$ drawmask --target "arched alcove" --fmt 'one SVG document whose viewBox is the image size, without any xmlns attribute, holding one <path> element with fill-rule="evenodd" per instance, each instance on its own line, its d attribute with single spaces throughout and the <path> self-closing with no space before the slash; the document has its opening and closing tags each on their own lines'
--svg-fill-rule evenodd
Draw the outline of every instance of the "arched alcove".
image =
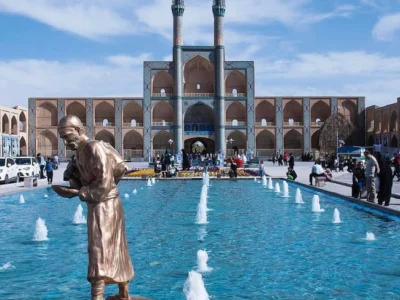
<svg viewBox="0 0 400 300">
<path fill-rule="evenodd" d="M 397 132 L 398 130 L 397 111 L 393 111 L 391 115 L 390 122 L 390 132 Z"/>
<path fill-rule="evenodd" d="M 46 130 L 39 134 L 37 141 L 37 153 L 41 153 L 43 156 L 47 157 L 51 157 L 57 154 L 58 146 L 58 141 L 56 136 L 53 132 Z"/>
<path fill-rule="evenodd" d="M 127 132 L 124 137 L 123 142 L 124 155 L 126 160 L 129 160 L 134 157 L 143 157 L 143 138 L 139 133 L 134 130 L 130 130 L 132 131 Z"/>
<path fill-rule="evenodd" d="M 214 112 L 212 108 L 205 104 L 199 102 L 189 107 L 185 114 L 184 119 L 184 132 L 193 131 L 214 131 Z"/>
<path fill-rule="evenodd" d="M 24 112 L 21 112 L 19 116 L 19 128 L 20 132 L 27 132 L 27 121 L 26 116 Z"/>
<path fill-rule="evenodd" d="M 173 138 L 171 134 L 165 131 L 159 131 L 153 138 L 153 143 L 152 147 L 154 151 L 156 151 L 160 154 L 164 153 L 165 149 L 169 148 L 170 147 L 169 140 L 173 140 Z"/>
<path fill-rule="evenodd" d="M 284 123 L 285 123 L 289 124 L 289 120 L 293 118 L 293 124 L 297 125 L 301 125 L 303 121 L 303 110 L 302 106 L 298 101 L 292 100 L 288 102 L 287 102 L 284 108 L 283 113 Z"/>
<path fill-rule="evenodd" d="M 185 63 L 184 70 L 184 94 L 214 94 L 214 83 L 215 79 L 214 72 L 214 65 L 208 60 L 199 55 L 197 55 Z"/>
<path fill-rule="evenodd" d="M 153 113 L 152 122 L 153 126 L 161 126 L 172 125 L 174 121 L 174 112 L 173 108 L 169 103 L 165 102 L 158 102 L 153 108 L 152 115 Z"/>
<path fill-rule="evenodd" d="M 390 118 L 388 112 L 385 112 L 383 115 L 382 130 L 383 132 L 388 133 L 390 129 L 389 126 Z"/>
<path fill-rule="evenodd" d="M 20 154 L 21 156 L 25 156 L 28 155 L 27 150 L 27 146 L 26 141 L 24 137 L 21 137 L 20 142 Z"/>
<path fill-rule="evenodd" d="M 115 113 L 114 108 L 109 102 L 103 101 L 96 106 L 95 111 L 95 122 L 96 126 L 103 126 L 103 121 L 107 119 L 107 126 L 115 126 Z"/>
<path fill-rule="evenodd" d="M 11 119 L 11 134 L 13 135 L 17 135 L 18 133 L 18 124 L 17 119 L 14 115 Z"/>
<path fill-rule="evenodd" d="M 110 144 L 113 147 L 115 147 L 115 139 L 114 135 L 110 132 L 106 130 L 102 130 L 96 134 L 95 139 L 95 140 L 102 141 L 103 141 Z"/>
<path fill-rule="evenodd" d="M 320 121 L 318 122 L 324 122 L 328 119 L 331 114 L 331 109 L 329 105 L 325 102 L 320 100 L 313 104 L 311 110 L 311 120 L 312 124 L 314 122 L 316 123 L 318 118 Z"/>
<path fill-rule="evenodd" d="M 256 140 L 256 147 L 257 151 L 270 150 L 275 149 L 275 136 L 271 132 L 267 130 L 263 130 L 257 135 Z"/>
<path fill-rule="evenodd" d="M 247 111 L 244 105 L 239 102 L 232 102 L 234 103 L 230 104 L 226 110 L 226 126 L 233 125 L 233 120 L 237 120 L 237 125 L 241 125 L 242 126 L 246 125 L 246 119 Z"/>
<path fill-rule="evenodd" d="M 80 103 L 76 101 L 74 101 L 74 102 L 68 105 L 66 110 L 66 114 L 69 115 L 73 115 L 79 118 L 85 127 L 86 123 L 86 108 Z"/>
<path fill-rule="evenodd" d="M 226 76 L 225 83 L 225 91 L 227 96 L 233 96 L 235 97 L 242 94 L 246 94 L 246 86 L 247 84 L 245 75 L 238 71 L 233 71 Z"/>
<path fill-rule="evenodd" d="M 136 124 L 136 126 L 140 126 L 139 127 L 143 126 L 143 110 L 141 106 L 138 103 L 134 102 L 130 102 L 124 107 L 123 112 L 123 120 L 124 126 L 132 126 L 132 120 L 135 120 Z"/>
<path fill-rule="evenodd" d="M 352 101 L 350 100 L 345 100 L 344 102 L 343 100 L 342 106 L 338 108 L 339 112 L 340 113 L 355 126 L 357 125 L 358 113 L 357 105 Z"/>
<path fill-rule="evenodd" d="M 241 132 L 236 130 L 228 135 L 226 140 L 227 142 L 227 148 L 226 146 L 227 152 L 226 150 L 227 155 L 231 156 L 235 154 L 241 154 L 245 152 L 247 148 L 247 140 L 245 135 Z M 233 140 L 232 141 L 232 142 L 229 141 Z"/>
<path fill-rule="evenodd" d="M 391 140 L 391 142 L 390 146 L 394 148 L 398 148 L 398 140 L 396 136 L 397 135 L 394 135 Z"/>
<path fill-rule="evenodd" d="M 36 117 L 36 121 L 37 127 L 41 127 L 56 126 L 58 125 L 58 116 L 57 107 L 51 103 L 49 102 L 45 102 L 38 106 Z"/>
<path fill-rule="evenodd" d="M 5 134 L 10 134 L 10 124 L 9 119 L 7 115 L 8 114 L 4 114 L 2 118 L 2 133 Z"/>
<path fill-rule="evenodd" d="M 275 125 L 275 108 L 270 102 L 266 101 L 263 101 L 257 105 L 255 113 L 256 117 L 256 124 L 259 125 L 263 126 L 262 121 L 265 120 L 265 126 L 268 125 Z"/>
<path fill-rule="evenodd" d="M 303 137 L 301 133 L 294 129 L 292 129 L 285 134 L 284 139 L 284 149 L 285 151 L 296 150 L 302 150 L 303 148 Z"/>
<path fill-rule="evenodd" d="M 155 95 L 159 94 L 159 96 L 164 97 L 173 93 L 173 88 L 174 84 L 173 77 L 168 72 L 163 70 L 156 73 L 153 78 L 152 85 L 152 91 L 153 95 Z"/>
</svg>

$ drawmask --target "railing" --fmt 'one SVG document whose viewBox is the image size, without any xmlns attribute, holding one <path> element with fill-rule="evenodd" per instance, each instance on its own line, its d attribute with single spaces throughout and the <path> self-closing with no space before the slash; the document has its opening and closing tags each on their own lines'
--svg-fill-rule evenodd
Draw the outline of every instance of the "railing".
<svg viewBox="0 0 400 300">
<path fill-rule="evenodd" d="M 103 122 L 95 122 L 95 126 L 104 127 L 110 127 L 115 126 L 115 122 L 108 122 L 107 125 L 103 126 Z"/>
<path fill-rule="evenodd" d="M 172 97 L 173 95 L 173 93 L 152 93 L 152 95 L 150 96 L 155 97 Z"/>
<path fill-rule="evenodd" d="M 123 123 L 123 127 L 143 127 L 143 123 L 136 123 L 136 126 L 132 126 L 131 123 Z"/>
<path fill-rule="evenodd" d="M 234 125 L 232 121 L 228 121 L 224 124 L 227 126 L 244 126 L 246 125 L 246 121 L 239 121 L 235 122 L 238 124 Z"/>
<path fill-rule="evenodd" d="M 226 152 L 226 157 L 232 157 L 236 155 L 237 156 L 238 154 L 242 155 L 247 150 L 243 149 L 237 149 L 239 150 L 231 149 L 227 149 Z"/>
<path fill-rule="evenodd" d="M 313 126 L 318 127 L 322 127 L 324 124 L 324 122 L 311 122 L 310 125 Z"/>
<path fill-rule="evenodd" d="M 264 126 L 262 122 L 255 122 L 255 125 L 258 126 L 262 127 L 271 126 L 275 126 L 275 122 L 266 122 Z"/>
<path fill-rule="evenodd" d="M 167 122 L 163 121 L 165 122 L 152 122 L 152 126 L 171 126 L 175 123 L 171 122 Z"/>
<path fill-rule="evenodd" d="M 184 93 L 183 96 L 186 97 L 214 97 L 214 93 Z"/>
<path fill-rule="evenodd" d="M 259 158 L 260 157 L 272 157 L 272 155 L 276 153 L 276 150 L 274 149 L 258 149 L 255 151 Z"/>
<path fill-rule="evenodd" d="M 286 126 L 301 126 L 304 124 L 301 122 L 283 122 L 283 125 Z"/>
<path fill-rule="evenodd" d="M 124 150 L 124 156 L 125 160 L 131 160 L 131 158 L 134 158 L 143 157 L 143 149 L 126 149 L 128 150 Z"/>
<path fill-rule="evenodd" d="M 245 97 L 248 95 L 245 93 L 235 93 L 237 94 L 229 93 L 225 93 L 225 97 Z"/>
<path fill-rule="evenodd" d="M 212 136 L 214 135 L 214 131 L 184 131 L 184 134 L 190 136 Z"/>
</svg>

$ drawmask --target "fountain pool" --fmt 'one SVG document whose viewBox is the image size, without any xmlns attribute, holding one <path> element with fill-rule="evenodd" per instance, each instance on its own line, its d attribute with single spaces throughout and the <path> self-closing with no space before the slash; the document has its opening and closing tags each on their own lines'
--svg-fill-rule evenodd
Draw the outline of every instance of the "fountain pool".
<svg viewBox="0 0 400 300">
<path fill-rule="evenodd" d="M 396 218 L 374 213 L 338 198 L 319 193 L 320 203 L 326 212 L 312 213 L 311 206 L 314 191 L 307 188 L 300 188 L 305 205 L 294 204 L 297 185 L 289 182 L 290 197 L 286 198 L 252 181 L 214 181 L 208 190 L 207 207 L 207 224 L 196 224 L 196 217 L 203 181 L 160 181 L 152 188 L 146 188 L 147 181 L 125 181 L 120 183 L 121 195 L 137 190 L 137 195 L 122 199 L 125 209 L 128 241 L 135 269 L 135 277 L 131 285 L 131 292 L 156 299 L 185 299 L 183 288 L 190 271 L 198 270 L 197 255 L 198 250 L 206 250 L 212 271 L 201 274 L 207 293 L 214 299 L 367 299 L 395 299 L 400 293 L 398 281 L 400 271 L 396 259 L 396 249 L 400 248 L 400 221 Z M 22 193 L 27 203 L 19 205 L 20 193 L 0 197 L 0 283 L 0 299 L 88 299 L 90 287 L 86 280 L 87 264 L 87 240 L 85 224 L 73 224 L 73 217 L 79 203 L 79 199 L 63 199 L 50 190 L 36 191 Z M 44 220 L 48 230 L 48 241 L 32 242 L 36 221 L 39 217 Z M 332 216 L 336 207 L 339 211 L 343 222 L 339 224 L 332 224 Z M 107 296 L 117 292 L 117 286 L 109 286 L 107 290 Z M 375 240 L 366 240 L 367 231 L 374 234 Z M 85 216 L 87 205 L 82 205 Z M 49 198 L 42 198 L 45 191 Z"/>
</svg>

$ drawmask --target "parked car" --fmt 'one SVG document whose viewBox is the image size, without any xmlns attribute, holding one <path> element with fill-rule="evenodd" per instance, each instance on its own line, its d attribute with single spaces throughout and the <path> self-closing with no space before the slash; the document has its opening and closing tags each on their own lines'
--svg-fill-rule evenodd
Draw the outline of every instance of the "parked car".
<svg viewBox="0 0 400 300">
<path fill-rule="evenodd" d="M 14 159 L 17 166 L 18 172 L 17 176 L 19 176 L 19 178 L 24 178 L 33 176 L 34 177 L 38 177 L 40 173 L 40 167 L 35 157 L 16 157 Z"/>
<path fill-rule="evenodd" d="M 3 183 L 8 183 L 11 181 L 18 181 L 18 169 L 14 159 L 7 157 L 0 157 L 0 182 Z"/>
</svg>

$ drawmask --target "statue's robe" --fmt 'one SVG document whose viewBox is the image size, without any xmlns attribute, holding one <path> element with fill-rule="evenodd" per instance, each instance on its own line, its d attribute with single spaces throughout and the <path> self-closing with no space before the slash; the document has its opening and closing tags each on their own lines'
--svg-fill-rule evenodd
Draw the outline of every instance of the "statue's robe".
<svg viewBox="0 0 400 300">
<path fill-rule="evenodd" d="M 134 274 L 133 268 L 129 253 L 125 231 L 125 221 L 123 207 L 119 197 L 119 192 L 116 185 L 123 175 L 126 167 L 124 162 L 119 154 L 108 144 L 101 141 L 88 140 L 81 145 L 77 151 L 76 156 L 76 162 L 83 187 L 80 191 L 80 198 L 87 203 L 88 213 L 87 219 L 88 235 L 88 247 L 89 261 L 87 279 L 91 282 L 94 280 L 104 280 L 106 284 L 127 282 L 133 278 Z"/>
</svg>

